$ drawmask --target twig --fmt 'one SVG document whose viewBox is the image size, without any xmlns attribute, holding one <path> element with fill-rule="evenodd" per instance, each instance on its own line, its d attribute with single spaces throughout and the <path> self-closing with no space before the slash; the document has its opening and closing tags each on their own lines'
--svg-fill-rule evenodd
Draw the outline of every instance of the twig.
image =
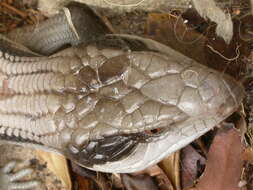
<svg viewBox="0 0 253 190">
<path fill-rule="evenodd" d="M 239 58 L 240 54 L 239 47 L 241 46 L 238 45 L 236 49 L 236 53 L 237 55 L 236 56 L 232 58 L 228 58 L 223 55 L 218 51 L 213 48 L 213 47 L 209 45 L 205 45 L 213 51 L 213 52 L 217 54 L 224 59 L 228 61 L 233 61 Z"/>
<path fill-rule="evenodd" d="M 27 14 L 19 10 L 12 6 L 11 6 L 4 2 L 0 2 L 0 6 L 1 5 L 10 10 L 21 16 L 22 18 L 26 18 L 27 16 Z"/>
</svg>

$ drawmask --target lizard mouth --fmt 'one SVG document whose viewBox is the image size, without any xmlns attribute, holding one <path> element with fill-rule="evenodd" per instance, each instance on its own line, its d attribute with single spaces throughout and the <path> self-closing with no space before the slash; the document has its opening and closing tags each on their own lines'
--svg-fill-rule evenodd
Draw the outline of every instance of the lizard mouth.
<svg viewBox="0 0 253 190">
<path fill-rule="evenodd" d="M 73 158 L 79 163 L 87 167 L 91 167 L 94 165 L 100 165 L 104 164 L 108 162 L 112 162 L 121 160 L 127 157 L 136 150 L 138 144 L 142 143 L 146 143 L 154 141 L 160 137 L 164 134 L 165 130 L 164 128 L 155 128 L 157 129 L 146 130 L 142 132 L 131 134 L 123 135 L 125 134 L 119 135 L 113 135 L 104 137 L 101 139 L 90 140 L 89 142 L 82 146 L 78 148 L 68 143 L 66 154 Z"/>
</svg>

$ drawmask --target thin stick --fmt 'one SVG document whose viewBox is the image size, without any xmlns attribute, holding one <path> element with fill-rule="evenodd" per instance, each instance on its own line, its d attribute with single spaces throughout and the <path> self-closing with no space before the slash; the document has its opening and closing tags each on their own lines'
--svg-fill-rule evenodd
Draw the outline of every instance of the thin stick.
<svg viewBox="0 0 253 190">
<path fill-rule="evenodd" d="M 27 16 L 27 14 L 19 10 L 12 6 L 11 6 L 4 2 L 0 2 L 0 6 L 1 5 L 10 10 L 13 12 L 14 12 L 19 15 L 23 18 L 26 18 Z"/>
<path fill-rule="evenodd" d="M 218 54 L 219 56 L 228 61 L 233 61 L 239 58 L 240 54 L 239 47 L 241 46 L 237 46 L 236 51 L 237 55 L 236 56 L 232 58 L 228 58 L 223 55 L 218 51 L 213 48 L 212 46 L 208 45 L 206 46 L 211 49 L 214 53 Z"/>
</svg>

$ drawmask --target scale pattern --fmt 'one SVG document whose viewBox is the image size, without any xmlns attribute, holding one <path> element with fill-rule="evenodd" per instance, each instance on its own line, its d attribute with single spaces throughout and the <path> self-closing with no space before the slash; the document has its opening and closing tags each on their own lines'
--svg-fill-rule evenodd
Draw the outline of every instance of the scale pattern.
<svg viewBox="0 0 253 190">
<path fill-rule="evenodd" d="M 178 134 L 182 137 L 189 137 L 193 134 L 201 134 L 205 131 L 210 129 L 233 112 L 240 104 L 244 95 L 243 87 L 230 77 L 203 66 L 188 58 L 183 61 L 174 57 L 150 51 L 125 51 L 115 48 L 98 48 L 95 43 L 87 46 L 80 46 L 67 49 L 48 57 L 22 57 L 4 52 L 0 52 L 0 136 L 5 139 L 20 138 L 24 141 L 42 145 L 58 151 L 81 164 L 100 170 L 106 171 L 110 170 L 96 168 L 95 164 L 102 165 L 110 161 L 122 159 L 122 155 L 126 156 L 145 144 L 137 139 L 135 134 L 140 134 L 153 129 L 167 129 L 154 140 L 158 141 L 174 134 Z"/>
</svg>

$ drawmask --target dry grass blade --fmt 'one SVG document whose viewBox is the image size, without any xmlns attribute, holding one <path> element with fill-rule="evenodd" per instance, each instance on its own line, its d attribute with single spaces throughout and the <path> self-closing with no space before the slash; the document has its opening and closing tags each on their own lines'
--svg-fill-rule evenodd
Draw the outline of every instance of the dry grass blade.
<svg viewBox="0 0 253 190">
<path fill-rule="evenodd" d="M 180 153 L 179 151 L 169 156 L 163 160 L 158 164 L 160 168 L 164 169 L 163 170 L 166 174 L 176 190 L 181 190 L 180 179 L 180 168 L 179 164 L 180 160 Z"/>
</svg>

